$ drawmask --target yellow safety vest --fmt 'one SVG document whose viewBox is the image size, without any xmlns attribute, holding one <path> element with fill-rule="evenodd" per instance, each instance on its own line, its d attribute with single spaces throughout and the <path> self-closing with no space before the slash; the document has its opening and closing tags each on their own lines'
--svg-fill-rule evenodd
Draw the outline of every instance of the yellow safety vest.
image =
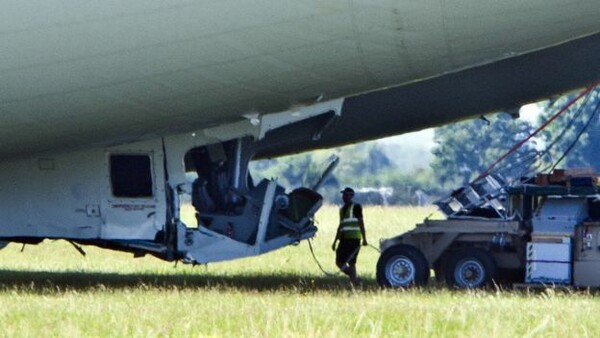
<svg viewBox="0 0 600 338">
<path fill-rule="evenodd" d="M 354 215 L 354 204 L 352 204 L 346 208 L 346 212 L 344 214 L 344 207 L 340 208 L 340 226 L 341 238 L 348 239 L 362 239 L 362 234 L 360 230 L 360 223 L 358 219 Z"/>
</svg>

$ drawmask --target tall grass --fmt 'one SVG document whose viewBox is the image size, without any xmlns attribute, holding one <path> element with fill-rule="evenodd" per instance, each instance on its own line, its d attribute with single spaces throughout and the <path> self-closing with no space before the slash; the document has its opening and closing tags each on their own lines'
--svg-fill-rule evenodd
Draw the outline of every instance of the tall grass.
<svg viewBox="0 0 600 338">
<path fill-rule="evenodd" d="M 3 267 L 0 273 L 0 322 L 4 336 L 117 336 L 310 337 L 375 337 L 384 336 L 421 337 L 456 336 L 599 336 L 600 328 L 594 315 L 600 311 L 600 303 L 594 293 L 586 291 L 544 290 L 536 292 L 502 290 L 469 292 L 453 291 L 437 287 L 411 290 L 381 290 L 374 281 L 375 269 L 378 254 L 373 248 L 363 248 L 358 259 L 358 268 L 364 282 L 363 288 L 352 288 L 342 275 L 326 276 L 319 269 L 311 256 L 306 242 L 258 257 L 194 267 L 163 262 L 151 257 L 133 258 L 128 254 L 86 247 L 87 257 L 82 257 L 69 244 L 62 241 L 47 241 L 39 246 L 26 246 L 22 253 L 21 246 L 12 244 L 0 252 Z M 392 236 L 410 228 L 433 211 L 429 208 L 385 208 L 371 207 L 365 209 L 368 240 L 375 245 L 380 238 Z M 313 242 L 316 255 L 326 270 L 334 273 L 333 254 L 330 247 L 337 224 L 337 208 L 326 207 L 316 216 L 320 230 Z"/>
</svg>

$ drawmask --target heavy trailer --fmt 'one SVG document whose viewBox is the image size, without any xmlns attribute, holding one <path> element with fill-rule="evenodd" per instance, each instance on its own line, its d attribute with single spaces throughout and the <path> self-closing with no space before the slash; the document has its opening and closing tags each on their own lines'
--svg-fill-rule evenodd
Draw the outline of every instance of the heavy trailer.
<svg viewBox="0 0 600 338">
<path fill-rule="evenodd" d="M 597 184 L 598 178 L 587 171 L 575 170 L 555 170 L 552 175 L 542 175 L 510 185 L 499 175 L 489 175 L 455 191 L 449 197 L 435 203 L 447 218 L 442 220 L 426 219 L 412 230 L 398 236 L 380 241 L 381 255 L 377 264 L 377 282 L 386 287 L 399 287 L 422 286 L 427 284 L 432 270 L 437 280 L 455 288 L 478 288 L 496 284 L 516 283 L 531 284 L 566 285 L 581 287 L 600 287 L 600 189 Z"/>
</svg>

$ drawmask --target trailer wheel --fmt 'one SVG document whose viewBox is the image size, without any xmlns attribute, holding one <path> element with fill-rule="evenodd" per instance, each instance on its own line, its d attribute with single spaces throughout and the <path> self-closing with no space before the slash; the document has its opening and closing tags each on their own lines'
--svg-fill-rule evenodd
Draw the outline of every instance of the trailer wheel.
<svg viewBox="0 0 600 338">
<path fill-rule="evenodd" d="M 448 265 L 446 269 L 446 283 L 450 286 L 454 286 L 458 288 L 467 289 L 479 288 L 491 284 L 496 276 L 496 265 L 493 259 L 489 253 L 481 249 L 473 248 L 469 248 L 457 252 L 450 257 Z"/>
<path fill-rule="evenodd" d="M 405 245 L 400 245 L 389 248 L 382 253 L 377 264 L 377 282 L 383 287 L 390 287 L 394 288 L 426 285 L 429 277 L 429 268 L 427 260 L 419 250 L 411 246 Z"/>
</svg>

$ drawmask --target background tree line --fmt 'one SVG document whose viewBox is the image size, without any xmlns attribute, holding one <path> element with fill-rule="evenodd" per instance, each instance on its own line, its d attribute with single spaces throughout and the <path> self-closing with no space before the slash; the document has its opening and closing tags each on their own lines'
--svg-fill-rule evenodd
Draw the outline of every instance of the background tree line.
<svg viewBox="0 0 600 338">
<path fill-rule="evenodd" d="M 311 186 L 315 184 L 331 159 L 332 154 L 340 157 L 340 163 L 320 192 L 331 202 L 338 202 L 339 190 L 345 186 L 361 188 L 373 188 L 388 187 L 393 189 L 393 194 L 386 199 L 389 204 L 419 204 L 418 196 L 425 194 L 430 196 L 430 201 L 440 197 L 475 178 L 518 142 L 524 139 L 579 93 L 574 93 L 538 103 L 541 112 L 535 121 L 529 121 L 503 113 L 493 114 L 436 128 L 434 132 L 432 148 L 393 149 L 396 145 L 374 141 L 327 150 L 321 150 L 252 163 L 251 172 L 255 178 L 277 178 L 280 184 L 290 189 L 300 186 Z M 595 89 L 559 117 L 540 133 L 515 151 L 495 168 L 507 177 L 516 178 L 550 170 L 554 167 L 593 167 L 600 173 L 600 122 L 598 111 L 600 103 L 600 89 Z M 363 202 L 382 203 L 376 193 L 364 195 Z"/>
</svg>

